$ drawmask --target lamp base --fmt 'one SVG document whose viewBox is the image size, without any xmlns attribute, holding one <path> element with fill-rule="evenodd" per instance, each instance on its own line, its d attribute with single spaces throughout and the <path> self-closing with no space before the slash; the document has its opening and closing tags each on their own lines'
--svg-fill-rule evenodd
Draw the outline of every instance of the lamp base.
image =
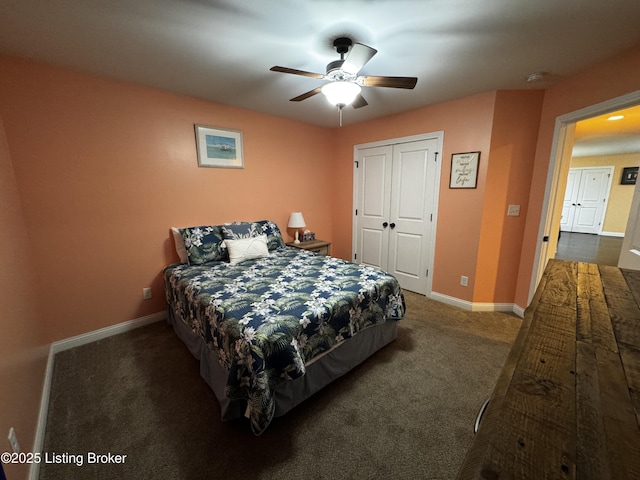
<svg viewBox="0 0 640 480">
<path fill-rule="evenodd" d="M 295 235 L 295 239 L 293 243 L 298 244 L 300 243 L 299 237 L 299 233 L 298 230 L 296 230 Z"/>
</svg>

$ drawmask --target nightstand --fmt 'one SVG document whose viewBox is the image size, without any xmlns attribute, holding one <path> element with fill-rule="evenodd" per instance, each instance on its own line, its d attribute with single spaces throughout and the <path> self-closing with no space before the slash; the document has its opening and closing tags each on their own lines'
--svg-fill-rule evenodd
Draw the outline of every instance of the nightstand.
<svg viewBox="0 0 640 480">
<path fill-rule="evenodd" d="M 330 250 L 331 242 L 320 240 L 310 240 L 312 241 L 301 242 L 297 244 L 293 242 L 286 243 L 290 246 L 307 250 L 324 255 L 330 255 Z"/>
</svg>

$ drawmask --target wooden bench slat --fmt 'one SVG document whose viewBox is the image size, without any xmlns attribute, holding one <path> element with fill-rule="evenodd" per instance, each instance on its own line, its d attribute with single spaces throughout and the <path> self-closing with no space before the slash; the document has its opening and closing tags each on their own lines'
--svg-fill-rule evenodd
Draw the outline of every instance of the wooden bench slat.
<svg viewBox="0 0 640 480">
<path fill-rule="evenodd" d="M 576 371 L 577 435 L 580 440 L 577 445 L 577 462 L 578 466 L 576 479 L 581 480 L 608 480 L 612 478 L 610 469 L 606 438 L 603 421 L 595 347 L 591 344 L 580 341 L 577 344 Z"/>
</svg>

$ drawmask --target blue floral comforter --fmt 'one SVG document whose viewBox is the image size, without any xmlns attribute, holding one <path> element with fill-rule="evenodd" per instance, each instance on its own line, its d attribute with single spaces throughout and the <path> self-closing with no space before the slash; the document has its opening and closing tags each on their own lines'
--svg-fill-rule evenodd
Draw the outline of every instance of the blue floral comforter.
<svg viewBox="0 0 640 480">
<path fill-rule="evenodd" d="M 224 262 L 213 262 L 203 265 L 188 266 L 184 264 L 167 266 L 164 272 L 167 300 L 181 318 L 216 352 L 228 375 L 225 394 L 232 400 L 242 399 L 247 401 L 251 428 L 256 435 L 262 433 L 270 423 L 275 411 L 273 392 L 276 384 L 305 375 L 305 364 L 318 355 L 331 349 L 368 326 L 403 317 L 405 306 L 403 294 L 396 279 L 384 271 L 291 247 L 276 249 L 267 257 L 234 265 Z"/>
</svg>

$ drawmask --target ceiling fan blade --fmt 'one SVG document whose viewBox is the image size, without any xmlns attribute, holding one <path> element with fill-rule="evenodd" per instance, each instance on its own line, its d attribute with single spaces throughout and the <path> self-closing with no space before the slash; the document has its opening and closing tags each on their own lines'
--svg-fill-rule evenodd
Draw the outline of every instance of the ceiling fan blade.
<svg viewBox="0 0 640 480">
<path fill-rule="evenodd" d="M 274 66 L 270 68 L 271 71 L 285 73 L 298 75 L 310 77 L 320 79 L 324 79 L 325 75 L 317 73 L 309 72 L 295 69 L 286 67 Z"/>
<path fill-rule="evenodd" d="M 415 77 L 397 77 L 375 76 L 363 76 L 359 78 L 363 86 L 376 87 L 401 88 L 406 89 L 414 89 L 418 79 Z"/>
<path fill-rule="evenodd" d="M 351 104 L 355 109 L 363 107 L 368 105 L 368 103 L 362 95 L 363 94 L 358 94 L 355 99 Z"/>
<path fill-rule="evenodd" d="M 296 102 L 304 100 L 321 92 L 321 87 L 318 87 L 314 89 L 300 95 L 291 99 L 290 100 L 290 101 L 294 101 Z"/>
<path fill-rule="evenodd" d="M 341 68 L 345 72 L 353 75 L 357 74 L 360 70 L 377 52 L 377 50 L 365 45 L 356 43 L 351 48 Z"/>
</svg>

